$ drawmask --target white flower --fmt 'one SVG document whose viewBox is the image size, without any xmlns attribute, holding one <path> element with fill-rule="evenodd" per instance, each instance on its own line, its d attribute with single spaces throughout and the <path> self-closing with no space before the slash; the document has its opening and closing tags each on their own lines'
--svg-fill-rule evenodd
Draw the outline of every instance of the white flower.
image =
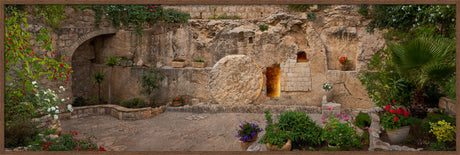
<svg viewBox="0 0 460 155">
<path fill-rule="evenodd" d="M 56 110 L 55 113 L 59 113 L 59 110 Z"/>
<path fill-rule="evenodd" d="M 422 8 L 418 7 L 418 11 L 421 11 L 421 9 Z"/>
<path fill-rule="evenodd" d="M 32 81 L 32 84 L 35 85 L 38 83 L 36 81 Z"/>
<path fill-rule="evenodd" d="M 411 7 L 411 5 L 408 6 Z"/>
<path fill-rule="evenodd" d="M 420 23 L 417 23 L 417 25 L 420 25 Z"/>
<path fill-rule="evenodd" d="M 37 93 L 34 95 L 38 97 L 40 95 Z"/>
<path fill-rule="evenodd" d="M 58 115 L 54 115 L 54 119 L 58 120 L 56 119 L 58 119 Z"/>
<path fill-rule="evenodd" d="M 448 5 L 445 7 L 450 8 L 450 6 Z"/>
<path fill-rule="evenodd" d="M 61 99 L 62 102 L 66 101 L 64 100 L 66 99 Z"/>
<path fill-rule="evenodd" d="M 64 89 L 64 87 L 62 86 L 60 86 L 59 89 Z"/>
<path fill-rule="evenodd" d="M 50 100 L 46 98 L 45 100 L 44 98 L 45 101 L 50 102 Z"/>
<path fill-rule="evenodd" d="M 67 108 L 70 109 L 72 108 L 72 105 L 70 104 L 68 104 Z"/>
<path fill-rule="evenodd" d="M 67 110 L 71 111 L 69 112 L 73 112 L 73 109 L 71 108 Z"/>
<path fill-rule="evenodd" d="M 444 17 L 444 15 L 441 15 L 441 17 Z"/>
<path fill-rule="evenodd" d="M 415 24 L 413 24 L 413 27 L 415 27 Z"/>
<path fill-rule="evenodd" d="M 57 109 L 55 107 L 51 107 L 52 112 L 53 111 Z"/>
<path fill-rule="evenodd" d="M 57 106 L 54 107 L 57 109 L 59 109 L 59 107 Z"/>
<path fill-rule="evenodd" d="M 418 21 L 417 17 L 416 19 L 415 17 L 415 21 Z"/>
<path fill-rule="evenodd" d="M 452 18 L 452 22 L 456 21 L 454 20 L 456 19 Z"/>
<path fill-rule="evenodd" d="M 393 19 L 393 22 L 397 20 L 395 19 Z"/>
<path fill-rule="evenodd" d="M 50 112 L 52 110 L 49 108 L 48 107 L 47 112 Z"/>
</svg>

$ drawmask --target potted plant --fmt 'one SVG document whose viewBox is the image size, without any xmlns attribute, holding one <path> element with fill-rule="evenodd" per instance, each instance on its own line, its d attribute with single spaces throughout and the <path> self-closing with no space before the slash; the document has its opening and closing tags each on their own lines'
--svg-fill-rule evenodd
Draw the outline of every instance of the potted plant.
<svg viewBox="0 0 460 155">
<path fill-rule="evenodd" d="M 182 106 L 185 99 L 185 97 L 176 97 L 171 101 L 171 105 L 175 107 Z"/>
<path fill-rule="evenodd" d="M 265 129 L 266 132 L 265 135 L 261 138 L 260 143 L 265 143 L 268 150 L 275 151 L 290 151 L 292 146 L 291 139 L 293 139 L 293 132 L 287 131 L 280 129 L 279 124 L 279 123 L 274 124 L 272 119 L 271 116 L 272 116 L 266 109 L 265 113 L 265 117 L 267 121 L 267 125 Z"/>
<path fill-rule="evenodd" d="M 235 137 L 239 138 L 239 140 L 241 143 L 241 148 L 243 151 L 247 150 L 247 149 L 253 142 L 257 140 L 258 134 L 258 133 L 262 131 L 262 130 L 257 124 L 253 123 L 249 123 L 245 121 L 240 125 L 239 124 L 239 129 L 237 129 L 237 133 L 238 133 Z"/>
<path fill-rule="evenodd" d="M 410 117 L 410 112 L 406 111 L 401 107 L 396 110 L 392 107 L 389 105 L 387 105 L 383 114 L 381 114 L 380 119 L 381 121 L 381 125 L 385 130 L 388 136 L 391 143 L 399 143 L 404 142 L 408 135 L 410 129 L 410 125 L 412 125 L 415 121 L 413 117 Z"/>
<path fill-rule="evenodd" d="M 186 65 L 185 64 L 186 59 L 184 59 L 176 58 L 172 60 L 172 67 L 178 68 L 182 68 Z"/>
<path fill-rule="evenodd" d="M 322 140 L 327 142 L 329 147 L 332 148 L 339 148 L 343 146 L 346 146 L 361 147 L 362 144 L 361 139 L 353 128 L 350 121 L 349 120 L 348 116 L 346 115 L 337 114 L 336 116 L 332 115 L 327 118 L 322 116 L 323 124 L 325 124 L 321 137 Z M 327 108 L 330 109 L 332 108 Z M 343 120 L 342 122 L 340 121 Z"/>
<path fill-rule="evenodd" d="M 339 60 L 339 61 L 341 65 L 341 70 L 344 71 L 350 70 L 352 66 L 351 61 L 346 57 L 341 57 Z"/>
<path fill-rule="evenodd" d="M 205 67 L 205 63 L 204 60 L 200 59 L 196 58 L 198 59 L 193 60 L 192 63 L 192 67 L 197 68 L 204 68 Z"/>
<path fill-rule="evenodd" d="M 326 103 L 330 101 L 331 101 L 332 96 L 332 92 L 331 91 L 333 87 L 327 82 L 326 81 L 323 85 L 323 89 L 326 91 L 326 95 L 324 96 L 326 96 L 326 100 L 323 102 L 327 102 Z"/>
</svg>

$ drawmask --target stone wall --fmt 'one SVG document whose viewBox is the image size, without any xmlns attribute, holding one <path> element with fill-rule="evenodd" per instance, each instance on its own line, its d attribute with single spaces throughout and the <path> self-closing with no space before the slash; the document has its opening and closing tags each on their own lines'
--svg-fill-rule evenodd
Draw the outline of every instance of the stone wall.
<svg viewBox="0 0 460 155">
<path fill-rule="evenodd" d="M 312 84 L 311 79 L 310 66 L 309 62 L 299 62 L 298 63 L 296 59 L 287 59 L 289 60 L 285 62 L 280 65 L 281 69 L 281 91 L 311 91 Z"/>
<path fill-rule="evenodd" d="M 190 14 L 192 19 L 202 19 L 215 18 L 225 14 L 229 16 L 237 15 L 241 18 L 256 19 L 266 17 L 274 13 L 281 11 L 285 11 L 287 6 L 285 5 L 168 5 L 164 6 L 165 9 L 172 8 Z"/>
<path fill-rule="evenodd" d="M 446 97 L 441 97 L 439 100 L 439 108 L 444 109 L 445 109 L 446 112 L 452 116 L 456 117 L 456 101 L 448 98 Z"/>
<path fill-rule="evenodd" d="M 57 56 L 65 55 L 68 62 L 75 70 L 70 83 L 66 86 L 66 91 L 60 96 L 65 97 L 90 96 L 96 94 L 97 88 L 89 77 L 98 70 L 104 71 L 107 77 L 113 76 L 114 80 L 104 80 L 101 90 L 105 101 L 108 93 L 107 83 L 111 82 L 113 99 L 123 100 L 135 97 L 150 101 L 150 97 L 140 93 L 141 88 L 138 81 L 142 72 L 149 68 L 159 68 L 166 77 L 161 86 L 154 94 L 156 103 L 165 104 L 172 98 L 178 96 L 185 96 L 190 99 L 197 99 L 201 102 L 213 103 L 208 89 L 209 72 L 216 63 L 225 56 L 238 54 L 247 56 L 253 59 L 265 75 L 268 67 L 294 60 L 298 52 L 305 52 L 308 60 L 307 66 L 299 67 L 282 67 L 281 72 L 287 74 L 281 77 L 281 91 L 279 97 L 267 97 L 266 78 L 259 96 L 251 104 L 321 106 L 321 97 L 327 93 L 322 88 L 322 83 L 329 82 L 334 88 L 332 92 L 332 100 L 342 105 L 342 108 L 368 108 L 372 106 L 366 92 L 356 77 L 359 71 L 365 70 L 373 54 L 386 46 L 380 31 L 370 34 L 366 32 L 366 24 L 370 21 L 357 14 L 358 7 L 351 5 L 335 5 L 323 10 L 315 12 L 317 17 L 315 21 L 308 21 L 306 13 L 290 12 L 283 12 L 284 6 L 266 6 L 235 6 L 216 8 L 216 11 L 229 12 L 230 8 L 241 9 L 245 12 L 252 13 L 263 10 L 264 18 L 256 18 L 236 20 L 222 20 L 192 19 L 184 24 L 165 24 L 159 23 L 144 31 L 143 37 L 137 37 L 132 30 L 112 30 L 110 25 L 104 22 L 101 30 L 94 30 L 92 24 L 92 11 L 77 12 L 70 7 L 66 9 L 67 18 L 62 25 L 62 30 L 53 32 Z M 189 67 L 183 68 L 171 68 L 171 60 L 178 57 L 187 59 L 186 66 L 190 66 L 190 60 L 200 58 L 206 61 L 206 68 L 198 69 Z M 338 60 L 339 56 L 348 56 L 353 62 L 353 71 L 338 71 Z M 124 63 L 111 69 L 102 63 L 108 56 L 116 56 L 125 58 Z M 204 14 L 208 6 L 165 6 L 179 8 L 192 11 L 201 10 Z M 43 80 L 43 86 L 57 88 L 63 83 L 50 83 Z M 31 19 L 31 26 L 36 29 L 42 25 L 38 20 Z M 267 31 L 258 30 L 261 23 L 269 26 Z M 293 74 L 300 70 L 301 78 L 288 76 Z M 278 10 L 270 13 L 271 9 Z M 288 88 L 290 84 L 293 88 Z"/>
</svg>

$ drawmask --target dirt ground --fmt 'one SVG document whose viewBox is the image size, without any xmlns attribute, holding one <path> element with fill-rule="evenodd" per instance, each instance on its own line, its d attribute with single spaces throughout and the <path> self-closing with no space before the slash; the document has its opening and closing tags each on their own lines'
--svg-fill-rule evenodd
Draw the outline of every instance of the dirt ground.
<svg viewBox="0 0 460 155">
<path fill-rule="evenodd" d="M 248 121 L 259 124 L 261 128 L 265 128 L 265 119 L 264 114 L 238 113 L 218 113 L 214 114 L 206 113 L 200 114 L 194 113 L 172 112 L 166 112 L 154 117 L 145 120 L 129 121 L 119 120 L 110 116 L 95 116 L 61 121 L 62 131 L 67 132 L 70 130 L 78 132 L 78 138 L 84 138 L 93 135 L 97 138 L 95 141 L 99 146 L 103 146 L 109 151 L 240 151 L 240 144 L 238 140 L 235 136 L 237 134 L 236 129 L 241 121 Z M 320 116 L 311 116 L 313 120 L 320 120 Z"/>
</svg>

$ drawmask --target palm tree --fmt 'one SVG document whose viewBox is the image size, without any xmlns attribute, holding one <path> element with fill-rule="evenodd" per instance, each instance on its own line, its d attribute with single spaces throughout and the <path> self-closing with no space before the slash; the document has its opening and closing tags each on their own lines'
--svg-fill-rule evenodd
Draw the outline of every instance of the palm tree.
<svg viewBox="0 0 460 155">
<path fill-rule="evenodd" d="M 99 104 L 103 103 L 102 102 L 100 96 L 100 89 L 102 82 L 103 81 L 105 76 L 103 72 L 100 71 L 96 72 L 93 76 L 94 82 L 98 84 L 98 96 Z"/>
<path fill-rule="evenodd" d="M 444 38 L 433 39 L 431 38 L 421 38 L 407 41 L 400 43 L 389 43 L 388 47 L 390 51 L 395 68 L 399 75 L 408 81 L 415 84 L 415 91 L 413 95 L 414 99 L 412 104 L 410 106 L 412 113 L 420 117 L 424 117 L 426 114 L 426 109 L 424 103 L 423 88 L 431 83 L 440 84 L 446 79 L 451 77 L 455 72 L 456 67 L 455 62 L 455 40 Z"/>
<path fill-rule="evenodd" d="M 111 67 L 110 81 L 109 84 L 109 104 L 111 104 L 111 83 L 113 71 L 113 66 L 118 65 L 120 61 L 120 58 L 114 57 L 115 56 L 111 56 L 106 60 L 105 64 Z"/>
</svg>

